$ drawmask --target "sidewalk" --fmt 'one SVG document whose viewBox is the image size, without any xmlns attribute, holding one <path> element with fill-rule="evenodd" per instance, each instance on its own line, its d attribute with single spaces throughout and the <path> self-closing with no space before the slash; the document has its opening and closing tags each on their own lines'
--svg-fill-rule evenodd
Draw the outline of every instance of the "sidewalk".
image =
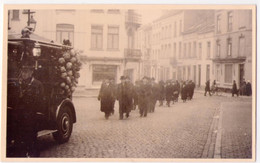
<svg viewBox="0 0 260 163">
<path fill-rule="evenodd" d="M 214 158 L 252 158 L 252 102 L 229 102 L 227 103 L 222 103 L 220 110 L 220 117 L 219 121 L 217 138 L 216 142 Z"/>
</svg>

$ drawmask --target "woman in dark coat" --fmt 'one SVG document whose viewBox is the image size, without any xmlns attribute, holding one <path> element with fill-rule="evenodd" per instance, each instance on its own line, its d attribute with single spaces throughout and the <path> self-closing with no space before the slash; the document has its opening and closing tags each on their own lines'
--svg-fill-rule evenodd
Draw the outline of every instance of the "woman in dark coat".
<svg viewBox="0 0 260 163">
<path fill-rule="evenodd" d="M 114 92 L 114 88 L 107 78 L 102 84 L 101 87 L 98 97 L 98 100 L 100 100 L 101 106 L 100 110 L 105 113 L 105 118 L 108 119 L 108 118 L 113 111 L 114 109 L 114 101 L 115 97 Z"/>
<path fill-rule="evenodd" d="M 181 92 L 181 100 L 182 98 L 183 102 L 186 102 L 187 98 L 188 89 L 186 84 L 187 83 L 183 82 Z"/>
</svg>

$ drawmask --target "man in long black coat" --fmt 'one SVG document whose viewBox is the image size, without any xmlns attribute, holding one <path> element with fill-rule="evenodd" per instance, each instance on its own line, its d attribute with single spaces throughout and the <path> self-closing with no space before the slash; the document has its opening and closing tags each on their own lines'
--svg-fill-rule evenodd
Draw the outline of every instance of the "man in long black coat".
<svg viewBox="0 0 260 163">
<path fill-rule="evenodd" d="M 195 84 L 191 79 L 190 84 L 190 90 L 191 88 L 190 93 L 190 99 L 192 99 L 194 94 Z"/>
<path fill-rule="evenodd" d="M 166 96 L 167 106 L 170 107 L 170 101 L 172 100 L 173 94 L 173 86 L 170 81 L 167 81 L 165 89 Z"/>
<path fill-rule="evenodd" d="M 139 94 L 139 105 L 140 113 L 140 117 L 146 117 L 148 112 L 148 110 L 150 106 L 150 102 L 149 102 L 151 94 L 152 94 L 151 87 L 149 83 L 148 82 L 148 78 L 146 77 L 144 77 L 142 81 L 142 84 L 140 85 Z"/>
<path fill-rule="evenodd" d="M 123 115 L 124 113 L 126 114 L 126 118 L 128 118 L 132 108 L 132 102 L 133 98 L 132 93 L 132 89 L 131 85 L 127 84 L 125 76 L 121 76 L 120 81 L 121 79 L 121 83 L 118 86 L 117 95 L 117 99 L 119 102 L 119 119 L 121 120 L 123 119 Z"/>
<path fill-rule="evenodd" d="M 181 99 L 184 101 L 182 102 L 186 102 L 188 93 L 188 88 L 185 82 L 183 82 L 181 90 Z"/>
<path fill-rule="evenodd" d="M 22 152 L 23 157 L 34 157 L 39 156 L 39 152 L 37 148 L 37 126 L 39 122 L 38 123 L 36 116 L 37 112 L 41 111 L 41 107 L 43 104 L 43 100 L 44 93 L 43 84 L 32 76 L 34 70 L 33 66 L 27 65 L 25 65 L 22 69 L 21 73 L 20 88 L 19 98 L 17 106 L 17 111 L 19 111 L 18 116 L 16 120 L 19 124 L 18 134 L 23 142 L 25 143 L 25 147 L 22 149 L 26 151 L 25 152 L 25 153 Z"/>
<path fill-rule="evenodd" d="M 157 83 L 156 83 L 154 78 L 152 78 L 151 81 L 151 89 L 152 95 L 151 93 L 150 108 L 150 112 L 154 112 L 155 111 L 155 107 L 159 94 L 158 96 L 159 88 L 159 87 Z"/>
<path fill-rule="evenodd" d="M 136 81 L 134 86 L 133 95 L 134 103 L 133 110 L 134 110 L 138 107 L 139 103 L 138 101 L 140 100 L 138 100 L 140 85 L 140 81 Z"/>
<path fill-rule="evenodd" d="M 252 94 L 252 90 L 250 81 L 247 81 L 246 86 L 246 94 L 247 96 L 251 96 Z"/>
<path fill-rule="evenodd" d="M 165 89 L 164 82 L 162 79 L 159 83 L 159 87 L 158 98 L 160 104 L 159 105 L 159 106 L 163 106 L 163 102 L 165 98 Z"/>
<path fill-rule="evenodd" d="M 210 80 L 209 80 L 205 83 L 206 87 L 205 85 L 205 91 L 204 95 L 205 97 L 208 91 L 210 96 L 211 96 L 210 87 Z"/>
<path fill-rule="evenodd" d="M 115 90 L 114 85 L 113 87 L 112 82 L 111 84 L 107 78 L 102 84 L 101 87 L 100 92 L 99 90 L 98 100 L 100 100 L 101 105 L 100 110 L 105 113 L 105 118 L 108 119 L 111 113 L 113 113 L 115 100 L 115 96 L 114 92 Z"/>
</svg>

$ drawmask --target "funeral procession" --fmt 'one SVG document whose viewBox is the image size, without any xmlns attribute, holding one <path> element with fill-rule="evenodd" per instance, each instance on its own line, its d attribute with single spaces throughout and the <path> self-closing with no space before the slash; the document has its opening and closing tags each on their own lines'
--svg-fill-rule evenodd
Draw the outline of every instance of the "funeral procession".
<svg viewBox="0 0 260 163">
<path fill-rule="evenodd" d="M 253 46 L 254 42 L 252 33 L 256 29 L 252 24 L 252 15 L 255 11 L 252 6 L 242 10 L 225 8 L 221 9 L 176 9 L 150 8 L 150 10 L 120 8 L 120 6 L 78 9 L 18 9 L 9 8 L 5 10 L 8 29 L 4 54 L 7 63 L 6 72 L 3 76 L 6 92 L 6 104 L 2 107 L 6 122 L 2 122 L 5 144 L 3 149 L 6 159 L 17 158 L 110 158 L 125 159 L 129 158 L 142 159 L 158 159 L 162 158 L 173 159 L 255 159 L 253 121 L 255 88 L 254 67 L 255 58 Z"/>
</svg>

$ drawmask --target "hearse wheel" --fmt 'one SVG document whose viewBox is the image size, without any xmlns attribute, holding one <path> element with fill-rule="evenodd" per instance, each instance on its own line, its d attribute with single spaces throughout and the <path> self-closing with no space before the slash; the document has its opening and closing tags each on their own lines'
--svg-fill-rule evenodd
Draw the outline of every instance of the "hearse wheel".
<svg viewBox="0 0 260 163">
<path fill-rule="evenodd" d="M 58 131 L 54 133 L 53 134 L 54 139 L 59 143 L 64 143 L 68 141 L 71 135 L 73 127 L 72 118 L 72 114 L 68 106 L 64 106 L 60 111 L 58 115 L 57 122 L 57 129 Z"/>
</svg>

